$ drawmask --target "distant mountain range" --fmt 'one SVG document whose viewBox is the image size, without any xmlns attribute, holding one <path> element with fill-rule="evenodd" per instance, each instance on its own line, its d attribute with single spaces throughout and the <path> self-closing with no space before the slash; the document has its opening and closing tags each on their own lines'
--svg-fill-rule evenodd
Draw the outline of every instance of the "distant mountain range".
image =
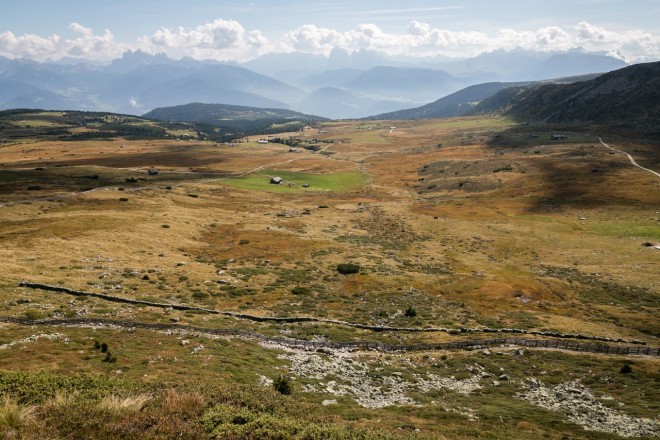
<svg viewBox="0 0 660 440">
<path fill-rule="evenodd" d="M 596 124 L 629 128 L 653 138 L 660 138 L 660 62 L 630 66 L 600 75 L 586 75 L 547 81 L 512 83 L 486 83 L 468 87 L 424 106 L 376 115 L 368 119 L 420 119 L 498 113 L 514 117 L 522 121 L 547 123 Z"/>
<path fill-rule="evenodd" d="M 556 54 L 521 51 L 498 51 L 459 61 L 437 58 L 390 57 L 378 52 L 363 50 L 352 54 L 337 48 L 328 57 L 300 53 L 272 54 L 238 65 L 190 59 L 172 60 L 163 55 L 152 55 L 141 52 L 127 52 L 120 58 L 105 66 L 71 60 L 41 63 L 19 59 L 11 60 L 0 56 L 0 109 L 29 108 L 105 111 L 140 115 L 156 108 L 195 102 L 289 109 L 334 118 L 356 118 L 425 105 L 469 86 L 487 82 L 533 81 L 563 76 L 609 71 L 626 66 L 624 62 L 607 56 L 576 51 Z"/>
<path fill-rule="evenodd" d="M 598 74 L 590 74 L 539 81 L 515 82 L 488 82 L 467 87 L 423 106 L 379 114 L 370 117 L 367 119 L 416 119 L 452 117 L 488 113 L 503 112 L 506 105 L 511 103 L 513 95 L 529 89 L 536 85 L 545 84 L 564 84 L 590 80 L 600 75 Z"/>
</svg>

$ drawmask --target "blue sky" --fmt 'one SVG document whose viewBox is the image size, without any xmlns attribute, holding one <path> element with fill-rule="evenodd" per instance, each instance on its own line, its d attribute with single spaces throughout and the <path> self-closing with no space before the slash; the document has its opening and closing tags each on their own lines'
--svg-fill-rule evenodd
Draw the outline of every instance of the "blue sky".
<svg viewBox="0 0 660 440">
<path fill-rule="evenodd" d="M 269 52 L 301 51 L 327 54 L 332 47 L 342 47 L 348 50 L 369 49 L 395 54 L 463 57 L 497 49 L 564 50 L 579 46 L 591 51 L 602 51 L 632 61 L 647 61 L 660 59 L 660 0 L 497 0 L 396 0 L 336 0 L 330 1 L 270 0 L 239 1 L 235 0 L 115 0 L 111 1 L 83 0 L 22 0 L 5 2 L 0 17 L 0 56 L 38 59 L 69 57 L 103 60 L 112 59 L 125 50 L 139 49 L 154 53 L 163 52 L 174 58 L 185 57 L 245 60 Z"/>
</svg>

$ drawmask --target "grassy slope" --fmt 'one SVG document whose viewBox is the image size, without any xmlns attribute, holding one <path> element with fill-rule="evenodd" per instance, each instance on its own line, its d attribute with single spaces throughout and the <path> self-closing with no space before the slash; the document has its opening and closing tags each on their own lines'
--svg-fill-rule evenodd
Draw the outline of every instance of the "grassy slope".
<svg viewBox="0 0 660 440">
<path fill-rule="evenodd" d="M 112 140 L 66 143 L 30 141 L 3 146 L 0 188 L 0 258 L 5 262 L 0 290 L 2 315 L 31 317 L 84 316 L 185 323 L 220 328 L 246 328 L 267 334 L 338 340 L 377 340 L 400 343 L 456 339 L 445 334 L 378 333 L 320 324 L 258 324 L 197 314 L 102 302 L 16 287 L 24 279 L 135 298 L 182 303 L 268 315 L 310 315 L 389 325 L 500 326 L 640 339 L 657 346 L 657 251 L 639 244 L 657 240 L 657 181 L 583 136 L 553 143 L 546 132 L 529 143 L 507 142 L 527 136 L 504 119 L 470 118 L 438 121 L 373 123 L 370 130 L 350 123 L 333 123 L 307 137 L 334 140 L 324 155 L 304 151 L 290 155 L 286 146 L 240 144 L 232 148 L 206 143 Z M 592 433 L 569 423 L 561 412 L 551 412 L 514 398 L 530 375 L 550 385 L 578 378 L 599 396 L 613 395 L 612 406 L 635 418 L 657 415 L 657 359 L 632 359 L 633 374 L 621 374 L 624 359 L 527 350 L 522 361 L 506 349 L 501 353 L 353 354 L 387 394 L 397 376 L 414 383 L 412 374 L 432 373 L 461 380 L 474 377 L 477 364 L 495 377 L 507 373 L 509 381 L 480 378 L 481 390 L 465 395 L 444 388 L 408 394 L 423 406 L 402 405 L 379 409 L 361 408 L 351 396 L 304 392 L 302 388 L 333 380 L 299 376 L 283 352 L 243 341 L 120 330 L 49 327 L 36 329 L 2 324 L 0 344 L 24 341 L 0 350 L 0 391 L 23 404 L 37 405 L 36 415 L 16 430 L 34 438 L 54 426 L 62 436 L 96 432 L 97 438 L 124 437 L 166 438 L 179 429 L 192 439 L 242 428 L 231 420 L 250 420 L 253 434 L 264 425 L 289 437 L 329 422 L 339 438 L 364 428 L 378 428 L 384 436 L 421 429 L 415 436 L 471 438 L 480 433 L 490 438 L 528 438 L 539 434 L 549 438 L 617 438 L 614 434 Z M 141 411 L 123 410 L 111 416 L 98 403 L 107 395 L 133 396 L 147 393 L 152 397 Z M 284 372 L 293 376 L 295 398 L 280 397 L 258 383 L 260 375 L 271 379 Z M 309 181 L 311 190 L 264 194 L 270 173 L 298 182 Z M 57 389 L 80 391 L 77 403 L 60 406 L 49 401 Z M 656 160 L 651 147 L 639 143 L 624 145 L 643 161 Z M 362 273 L 343 277 L 335 269 L 338 262 L 360 263 Z M 93 346 L 94 340 L 107 343 L 118 362 L 108 364 Z M 261 166 L 265 171 L 219 182 L 218 177 L 238 176 Z M 162 169 L 158 176 L 146 176 L 145 166 Z M 59 332 L 57 339 L 26 337 Z M 124 181 L 129 175 L 144 178 L 132 185 Z M 414 318 L 401 313 L 410 306 L 418 312 Z M 321 406 L 325 399 L 338 399 L 338 405 Z M 90 182 L 100 190 L 80 192 Z M 27 191 L 31 184 L 41 184 L 41 191 Z M 74 423 L 84 412 L 89 423 Z M 303 294 L 293 294 L 294 287 L 307 287 Z M 98 173 L 98 180 L 80 177 Z M 168 398 L 175 388 L 182 396 Z"/>
</svg>

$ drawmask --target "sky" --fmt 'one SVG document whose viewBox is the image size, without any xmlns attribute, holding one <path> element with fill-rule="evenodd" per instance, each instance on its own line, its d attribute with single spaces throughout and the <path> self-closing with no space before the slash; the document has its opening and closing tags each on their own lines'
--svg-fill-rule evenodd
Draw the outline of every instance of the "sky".
<svg viewBox="0 0 660 440">
<path fill-rule="evenodd" d="M 225 61 L 246 61 L 265 54 L 296 51 L 327 55 L 335 46 L 352 52 L 363 49 L 380 51 L 389 55 L 436 56 L 463 58 L 497 50 L 527 49 L 546 52 L 576 50 L 605 53 L 632 63 L 660 60 L 660 0 L 319 0 L 110 0 L 4 0 L 0 17 L 0 56 L 40 61 L 76 58 L 102 62 L 118 58 L 127 50 L 141 50 L 152 54 L 163 53 L 174 59 L 187 57 Z"/>
</svg>

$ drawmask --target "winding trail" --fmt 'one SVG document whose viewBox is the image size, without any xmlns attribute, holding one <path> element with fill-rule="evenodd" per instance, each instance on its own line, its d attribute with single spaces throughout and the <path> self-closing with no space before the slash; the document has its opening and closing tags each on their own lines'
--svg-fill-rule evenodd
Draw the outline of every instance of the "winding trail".
<svg viewBox="0 0 660 440">
<path fill-rule="evenodd" d="M 602 145 L 611 150 L 614 151 L 625 154 L 628 158 L 632 165 L 633 165 L 643 170 L 653 174 L 659 178 L 660 178 L 660 173 L 644 167 L 638 164 L 634 159 L 631 154 L 628 153 L 622 150 L 616 149 L 610 146 L 606 143 L 603 141 L 601 137 L 597 137 Z"/>
</svg>

